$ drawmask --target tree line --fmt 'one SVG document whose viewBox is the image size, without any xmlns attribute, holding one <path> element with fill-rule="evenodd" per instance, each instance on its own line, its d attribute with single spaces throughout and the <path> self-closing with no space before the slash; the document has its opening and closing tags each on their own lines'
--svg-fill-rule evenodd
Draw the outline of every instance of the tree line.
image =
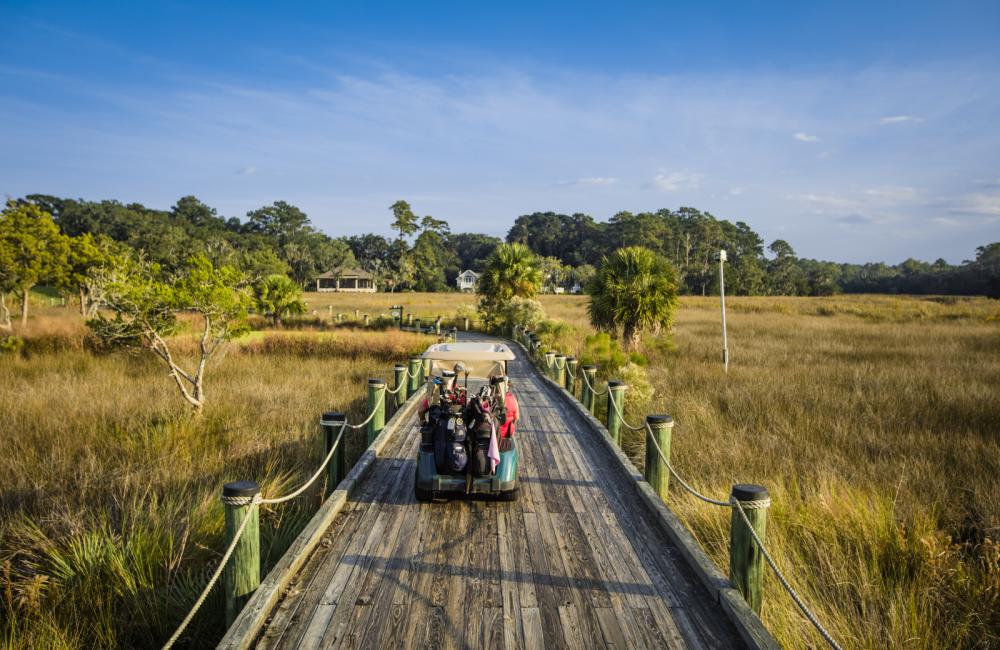
<svg viewBox="0 0 1000 650">
<path fill-rule="evenodd" d="M 800 258 L 788 242 L 778 239 L 765 246 L 764 239 L 743 221 L 732 222 L 688 206 L 675 211 L 666 209 L 641 213 L 619 212 L 605 222 L 598 222 L 588 215 L 541 212 L 518 217 L 507 236 L 507 242 L 526 244 L 537 254 L 576 268 L 583 266 L 599 266 L 603 258 L 621 247 L 641 246 L 666 257 L 677 270 L 680 294 L 704 295 L 718 291 L 717 253 L 721 248 L 727 250 L 726 291 L 742 295 L 782 295 L 819 296 L 840 293 L 888 293 L 984 295 L 1000 297 L 1000 241 L 977 248 L 975 258 L 955 266 L 940 258 L 931 264 L 910 258 L 896 266 L 883 263 L 851 264 Z"/>
<path fill-rule="evenodd" d="M 315 276 L 332 269 L 359 267 L 375 276 L 380 287 L 389 291 L 443 291 L 453 289 L 457 274 L 466 269 L 482 272 L 491 253 L 504 240 L 480 233 L 452 232 L 448 222 L 429 215 L 419 216 L 405 200 L 389 206 L 393 237 L 370 233 L 334 238 L 316 229 L 305 212 L 283 200 L 249 211 L 244 218 L 226 218 L 193 196 L 183 197 L 167 211 L 110 200 L 96 202 L 34 194 L 18 200 L 49 214 L 62 233 L 70 237 L 89 235 L 97 243 L 124 245 L 143 252 L 147 259 L 170 269 L 198 252 L 219 265 L 236 266 L 255 278 L 283 273 L 307 289 Z M 975 258 L 954 266 L 941 258 L 931 263 L 910 259 L 898 264 L 849 264 L 800 258 L 789 243 L 780 239 L 767 244 L 746 222 L 721 219 L 692 207 L 641 213 L 620 212 L 603 223 L 586 214 L 539 212 L 518 217 L 506 237 L 506 243 L 523 243 L 539 258 L 543 289 L 586 287 L 605 257 L 622 247 L 641 246 L 667 258 L 675 267 L 680 294 L 705 295 L 718 291 L 717 252 L 727 250 L 727 292 L 739 295 L 827 295 L 842 293 L 962 294 L 1000 296 L 1000 242 L 978 247 Z"/>
</svg>

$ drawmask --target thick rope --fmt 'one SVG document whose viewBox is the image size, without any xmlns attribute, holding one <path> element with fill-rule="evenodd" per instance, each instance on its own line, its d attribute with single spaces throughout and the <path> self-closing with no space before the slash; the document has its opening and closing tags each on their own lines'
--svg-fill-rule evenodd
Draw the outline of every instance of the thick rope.
<svg viewBox="0 0 1000 650">
<path fill-rule="evenodd" d="M 366 426 L 373 418 L 385 401 L 385 393 L 387 392 L 384 388 L 380 393 L 379 399 L 372 411 L 364 421 L 358 424 L 353 425 L 349 424 L 345 424 L 346 427 L 353 429 L 360 429 Z"/>
<path fill-rule="evenodd" d="M 699 499 L 708 503 L 722 507 L 731 507 L 731 503 L 727 501 L 716 500 L 702 494 L 689 485 L 676 471 L 669 462 L 652 432 L 651 428 L 647 421 L 646 428 L 648 434 L 647 441 L 652 441 L 661 461 L 665 464 L 670 472 L 686 491 Z"/>
<path fill-rule="evenodd" d="M 626 421 L 623 413 L 622 412 L 615 399 L 609 395 L 609 402 L 618 416 L 621 423 L 627 428 L 633 431 L 638 431 L 644 429 L 648 429 L 648 424 L 644 426 L 639 426 L 637 427 L 630 424 Z"/>
<path fill-rule="evenodd" d="M 187 615 L 180 624 L 174 633 L 163 646 L 163 650 L 169 650 L 179 638 L 196 614 L 221 575 L 243 534 L 251 518 L 248 512 L 236 532 L 232 541 L 223 556 L 205 588 Z M 251 503 L 259 498 L 260 494 L 250 497 Z"/>
<path fill-rule="evenodd" d="M 326 456 L 313 476 L 295 491 L 285 496 L 276 498 L 266 499 L 260 499 L 258 503 L 265 504 L 276 504 L 288 501 L 302 494 L 321 474 L 332 458 L 340 443 L 347 425 L 346 421 L 343 421 L 337 437 Z"/>
<path fill-rule="evenodd" d="M 582 372 L 582 376 L 590 392 L 595 398 L 602 395 L 606 394 L 608 391 L 607 387 L 603 392 L 597 392 L 590 383 L 586 372 Z"/>
<path fill-rule="evenodd" d="M 841 650 L 841 646 L 836 642 L 810 609 L 805 604 L 784 575 L 779 569 L 751 524 L 744 510 L 744 503 L 733 498 L 734 509 L 739 513 L 756 544 L 764 556 L 768 564 L 797 606 L 830 646 L 836 650 Z"/>
<path fill-rule="evenodd" d="M 405 384 L 405 382 L 401 382 L 394 390 L 385 389 L 390 394 L 394 394 L 398 393 Z"/>
</svg>

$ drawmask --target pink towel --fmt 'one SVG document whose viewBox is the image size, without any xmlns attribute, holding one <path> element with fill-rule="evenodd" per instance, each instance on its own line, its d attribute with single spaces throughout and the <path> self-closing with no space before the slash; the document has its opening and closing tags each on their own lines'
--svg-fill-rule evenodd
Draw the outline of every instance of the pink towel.
<svg viewBox="0 0 1000 650">
<path fill-rule="evenodd" d="M 490 470 L 491 474 L 495 474 L 496 468 L 499 464 L 501 459 L 498 443 L 496 425 L 492 417 L 490 418 L 491 426 L 491 433 L 487 455 L 490 460 Z"/>
</svg>

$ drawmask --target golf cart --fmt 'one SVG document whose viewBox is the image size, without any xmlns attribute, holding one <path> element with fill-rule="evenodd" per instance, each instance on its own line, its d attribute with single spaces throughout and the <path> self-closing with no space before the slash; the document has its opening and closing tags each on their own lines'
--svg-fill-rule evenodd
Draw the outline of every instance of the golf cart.
<svg viewBox="0 0 1000 650">
<path fill-rule="evenodd" d="M 426 402 L 421 409 L 421 441 L 418 452 L 415 476 L 415 496 L 418 501 L 426 501 L 458 494 L 492 495 L 505 500 L 516 499 L 518 454 L 513 436 L 501 439 L 500 429 L 506 418 L 505 403 L 508 389 L 507 362 L 515 358 L 509 347 L 501 343 L 477 342 L 449 342 L 431 345 L 421 357 L 430 361 L 430 371 L 426 387 Z"/>
</svg>

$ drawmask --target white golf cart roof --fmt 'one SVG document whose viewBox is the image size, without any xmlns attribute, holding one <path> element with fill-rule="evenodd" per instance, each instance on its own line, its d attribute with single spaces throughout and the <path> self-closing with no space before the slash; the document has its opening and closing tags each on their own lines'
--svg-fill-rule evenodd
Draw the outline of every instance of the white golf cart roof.
<svg viewBox="0 0 1000 650">
<path fill-rule="evenodd" d="M 432 345 L 423 353 L 422 357 L 435 360 L 466 361 L 506 361 L 515 359 L 515 356 L 506 344 L 500 343 L 475 342 L 441 343 Z"/>
<path fill-rule="evenodd" d="M 439 376 L 450 369 L 469 377 L 487 379 L 494 376 L 506 374 L 507 361 L 514 360 L 515 356 L 508 346 L 502 343 L 474 342 L 442 343 L 432 345 L 423 353 L 422 357 L 430 360 L 430 375 Z"/>
</svg>

